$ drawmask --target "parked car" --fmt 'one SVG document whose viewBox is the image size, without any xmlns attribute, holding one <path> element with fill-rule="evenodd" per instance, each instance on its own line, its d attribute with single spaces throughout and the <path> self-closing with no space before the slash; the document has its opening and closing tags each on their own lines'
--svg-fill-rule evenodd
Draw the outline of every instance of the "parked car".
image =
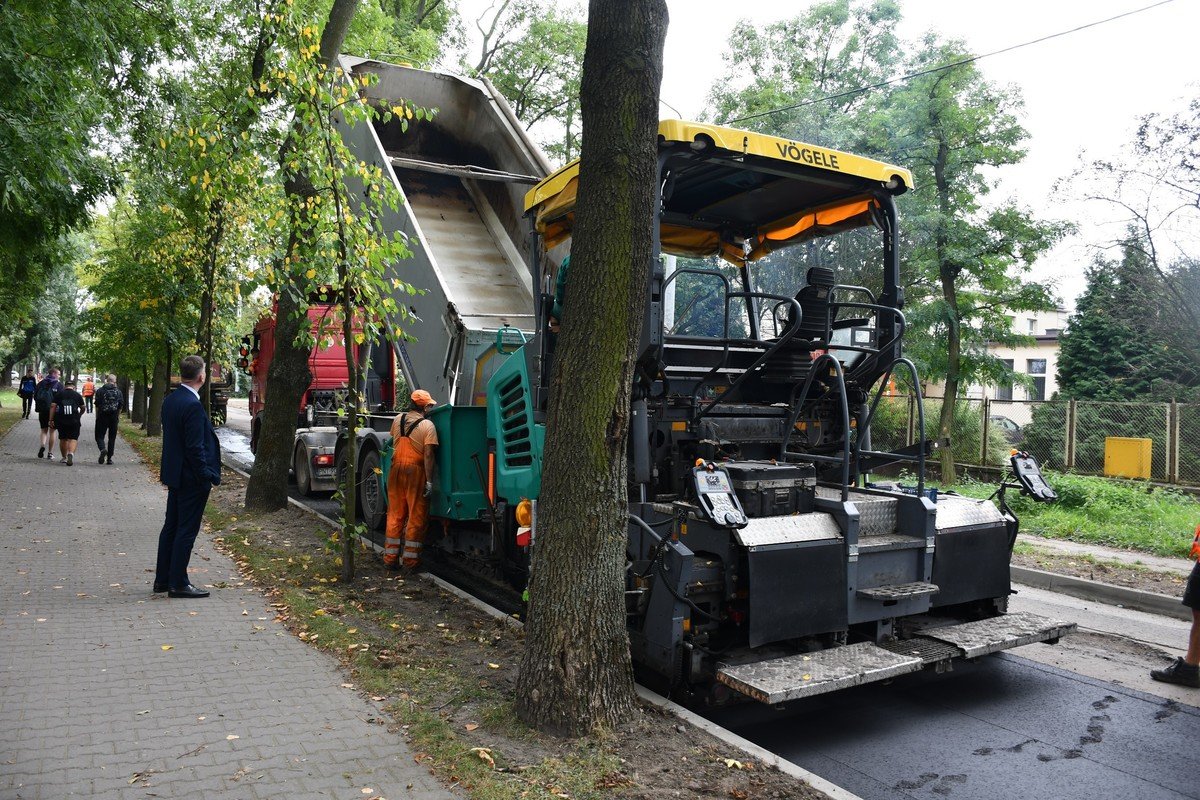
<svg viewBox="0 0 1200 800">
<path fill-rule="evenodd" d="M 991 415 L 989 419 L 992 426 L 1002 431 L 1006 439 L 1013 445 L 1019 444 L 1023 438 L 1023 432 L 1020 425 L 1011 419 L 1001 415 Z"/>
</svg>

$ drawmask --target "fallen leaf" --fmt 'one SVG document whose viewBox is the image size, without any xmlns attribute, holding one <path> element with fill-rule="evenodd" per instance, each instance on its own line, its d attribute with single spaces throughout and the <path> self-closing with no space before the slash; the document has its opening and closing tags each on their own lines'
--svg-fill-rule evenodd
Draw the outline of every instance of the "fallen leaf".
<svg viewBox="0 0 1200 800">
<path fill-rule="evenodd" d="M 47 621 L 47 618 L 37 618 L 37 620 L 36 621 L 40 623 L 43 622 Z"/>
<path fill-rule="evenodd" d="M 369 795 L 374 793 L 373 789 L 369 787 L 363 787 L 361 790 L 362 794 Z"/>
<path fill-rule="evenodd" d="M 491 754 L 491 750 L 487 748 L 478 747 L 480 748 L 472 748 L 470 752 L 473 752 L 483 761 L 488 764 L 491 768 L 495 769 L 495 761 Z"/>
<path fill-rule="evenodd" d="M 240 738 L 240 735 L 231 734 L 226 736 L 226 740 L 229 741 L 236 740 Z"/>
<path fill-rule="evenodd" d="M 381 701 L 385 701 L 387 698 L 384 696 L 372 696 L 371 699 L 378 702 Z"/>
<path fill-rule="evenodd" d="M 487 665 L 489 669 L 500 669 L 500 665 L 496 663 L 492 663 L 490 661 Z"/>
<path fill-rule="evenodd" d="M 174 649 L 173 645 L 162 645 L 161 648 L 164 651 L 168 651 Z"/>
<path fill-rule="evenodd" d="M 353 689 L 355 688 L 354 684 L 350 683 L 344 683 L 340 685 L 343 687 L 341 688 Z"/>
<path fill-rule="evenodd" d="M 206 716 L 205 716 L 201 715 L 203 716 L 198 716 L 197 719 L 199 721 L 204 721 L 206 718 Z"/>
<path fill-rule="evenodd" d="M 464 725 L 465 730 L 469 731 L 473 731 L 479 728 L 479 724 L 475 723 L 468 723 Z"/>
<path fill-rule="evenodd" d="M 741 770 L 746 768 L 743 763 L 734 759 L 728 758 L 722 760 L 727 768 L 729 768 Z"/>
<path fill-rule="evenodd" d="M 242 615 L 244 616 L 248 616 L 248 611 L 244 609 L 243 608 Z"/>
<path fill-rule="evenodd" d="M 351 628 L 346 631 L 348 635 L 349 634 L 355 634 L 359 631 L 358 630 L 357 628 Z"/>
<path fill-rule="evenodd" d="M 136 716 L 137 715 L 143 715 L 151 713 L 151 709 L 147 709 L 142 711 L 137 712 Z"/>
</svg>

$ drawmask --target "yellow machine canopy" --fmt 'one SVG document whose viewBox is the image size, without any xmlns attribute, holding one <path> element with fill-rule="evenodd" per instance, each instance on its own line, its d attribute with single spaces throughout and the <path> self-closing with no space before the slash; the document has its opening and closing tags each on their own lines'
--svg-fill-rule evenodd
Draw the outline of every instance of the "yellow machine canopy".
<svg viewBox="0 0 1200 800">
<path fill-rule="evenodd" d="M 881 192 L 896 195 L 912 187 L 912 176 L 908 170 L 859 156 L 753 132 L 668 119 L 659 123 L 659 153 L 666 153 L 660 235 L 662 252 L 697 258 L 718 254 L 733 262 L 756 259 L 782 247 L 819 236 L 872 223 Z M 535 225 L 548 249 L 571 237 L 578 187 L 579 161 L 575 160 L 537 184 L 525 197 L 525 210 L 534 215 Z"/>
</svg>

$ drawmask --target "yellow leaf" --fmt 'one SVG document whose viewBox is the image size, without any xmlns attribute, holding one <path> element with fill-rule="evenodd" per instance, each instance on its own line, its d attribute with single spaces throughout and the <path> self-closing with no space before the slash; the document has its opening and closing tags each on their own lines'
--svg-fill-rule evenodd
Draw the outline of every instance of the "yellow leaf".
<svg viewBox="0 0 1200 800">
<path fill-rule="evenodd" d="M 500 669 L 500 665 L 496 663 L 492 663 L 490 661 L 487 665 L 489 669 Z"/>
<path fill-rule="evenodd" d="M 468 732 L 473 731 L 479 728 L 479 724 L 475 723 L 467 723 L 464 727 Z"/>
<path fill-rule="evenodd" d="M 488 764 L 491 768 L 495 769 L 495 762 L 490 749 L 481 747 L 479 748 L 472 748 L 471 752 L 475 753 L 481 760 Z"/>
<path fill-rule="evenodd" d="M 164 651 L 168 651 L 173 649 L 173 645 L 162 645 L 161 648 Z"/>
<path fill-rule="evenodd" d="M 355 342 L 361 345 L 365 342 L 365 335 L 360 332 L 355 335 Z"/>
</svg>

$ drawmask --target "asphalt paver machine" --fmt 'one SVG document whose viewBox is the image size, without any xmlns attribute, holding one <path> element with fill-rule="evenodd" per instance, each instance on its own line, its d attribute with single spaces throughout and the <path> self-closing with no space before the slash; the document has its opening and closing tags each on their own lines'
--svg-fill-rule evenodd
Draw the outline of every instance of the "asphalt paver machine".
<svg viewBox="0 0 1200 800">
<path fill-rule="evenodd" d="M 927 439 L 916 368 L 902 353 L 906 330 L 895 197 L 913 187 L 909 171 L 862 157 L 745 131 L 668 120 L 659 126 L 659 258 L 651 267 L 627 449 L 630 480 L 627 606 L 632 652 L 640 671 L 697 700 L 719 703 L 739 694 L 772 704 L 884 679 L 1032 642 L 1056 642 L 1074 624 L 1006 610 L 1016 517 L 991 502 L 927 490 L 924 466 L 938 445 Z M 503 503 L 537 505 L 541 439 L 555 340 L 548 330 L 558 259 L 543 258 L 534 263 L 539 334 L 499 369 L 488 387 L 489 426 L 497 494 Z M 544 179 L 525 198 L 542 253 L 569 243 L 579 178 L 577 162 Z M 872 430 L 898 374 L 916 391 L 915 443 L 873 444 Z M 1039 493 L 1037 464 L 1018 454 L 1012 464 L 1022 487 Z M 872 478 L 897 464 L 908 472 L 912 486 Z"/>
</svg>

